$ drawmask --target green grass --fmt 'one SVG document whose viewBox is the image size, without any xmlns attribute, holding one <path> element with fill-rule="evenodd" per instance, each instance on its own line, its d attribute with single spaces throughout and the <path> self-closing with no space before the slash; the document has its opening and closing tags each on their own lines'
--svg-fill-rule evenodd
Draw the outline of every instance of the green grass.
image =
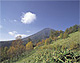
<svg viewBox="0 0 80 63">
<path fill-rule="evenodd" d="M 64 58 L 66 63 L 68 63 L 72 61 L 75 62 L 79 59 L 80 61 L 80 57 L 77 59 L 75 59 L 75 57 L 80 55 L 80 38 L 79 40 L 80 34 L 80 32 L 76 32 L 71 34 L 70 34 L 68 38 L 64 39 L 60 39 L 56 41 L 52 41 L 53 43 L 54 44 L 46 45 L 36 48 L 38 49 L 35 49 L 35 52 L 30 54 L 31 53 L 28 54 L 29 56 L 22 57 L 21 59 L 16 62 L 13 63 L 56 63 L 60 62 L 58 63 L 63 62 L 64 63 L 63 59 L 61 58 Z M 68 59 L 66 55 L 67 54 L 73 59 Z M 63 45 L 63 48 L 67 48 L 63 50 L 62 47 Z M 78 43 L 79 45 L 79 46 L 77 45 Z M 80 62 L 79 60 L 78 62 Z M 75 46 L 77 47 L 74 47 Z"/>
</svg>

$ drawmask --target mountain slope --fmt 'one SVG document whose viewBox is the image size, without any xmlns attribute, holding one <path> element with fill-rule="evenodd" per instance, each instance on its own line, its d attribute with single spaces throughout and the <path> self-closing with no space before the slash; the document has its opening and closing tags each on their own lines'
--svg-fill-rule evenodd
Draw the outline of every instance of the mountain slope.
<svg viewBox="0 0 80 63">
<path fill-rule="evenodd" d="M 45 39 L 49 37 L 50 33 L 51 30 L 55 31 L 55 30 L 48 28 L 46 28 L 42 30 L 28 37 L 22 39 L 25 45 L 28 41 L 28 38 L 30 38 L 34 44 L 39 41 L 43 39 Z M 14 40 L 10 41 L 0 41 L 0 47 L 4 46 L 8 46 L 9 47 L 13 41 Z"/>
<path fill-rule="evenodd" d="M 43 39 L 49 38 L 50 32 L 51 30 L 55 31 L 55 30 L 48 28 L 46 28 L 42 30 L 28 37 L 24 38 L 23 37 L 23 41 L 26 42 L 28 39 L 29 37 L 31 39 L 33 43 L 37 42 Z"/>
<path fill-rule="evenodd" d="M 64 57 L 64 54 L 67 54 L 67 55 L 70 56 L 70 54 L 73 54 L 73 57 L 75 57 L 75 58 L 78 57 L 78 59 L 75 60 L 73 59 L 73 60 L 72 59 L 68 59 L 66 61 L 75 61 L 75 63 L 76 63 L 76 60 L 78 60 L 79 63 L 80 63 L 80 39 L 79 39 L 80 32 L 76 32 L 69 35 L 69 37 L 65 39 L 60 39 L 56 41 L 53 41 L 53 44 L 50 44 L 50 45 L 45 45 L 38 48 L 38 49 L 34 49 L 35 52 L 29 55 L 28 57 L 22 57 L 22 59 L 14 63 L 58 63 L 58 62 L 55 62 L 54 59 L 56 59 L 56 60 L 58 59 L 61 60 L 60 58 L 61 58 L 61 56 L 60 55 L 62 55 L 62 57 Z M 65 45 L 68 49 L 68 50 L 63 52 L 63 50 L 60 52 L 60 51 L 56 51 L 56 50 L 54 50 L 54 47 L 58 45 L 59 48 L 59 44 L 60 46 L 64 46 Z M 75 44 L 79 44 L 79 47 L 75 48 L 69 51 L 71 45 L 73 45 L 75 43 Z M 71 62 L 68 62 L 68 63 L 71 63 Z M 59 63 L 61 63 L 60 61 Z M 63 61 L 62 63 L 64 63 Z M 76 51 L 78 51 L 76 52 Z M 58 55 L 56 56 L 56 55 Z M 75 45 L 74 45 L 75 46 Z M 36 50 L 36 51 L 35 50 Z M 71 52 L 72 52 L 72 53 Z M 69 54 L 69 55 L 68 55 Z M 65 56 L 66 57 L 66 56 Z"/>
</svg>

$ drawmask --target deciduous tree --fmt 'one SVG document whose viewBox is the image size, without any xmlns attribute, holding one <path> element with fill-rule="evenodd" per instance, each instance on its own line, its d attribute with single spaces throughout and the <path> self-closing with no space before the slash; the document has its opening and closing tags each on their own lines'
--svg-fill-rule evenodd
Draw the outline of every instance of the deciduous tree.
<svg viewBox="0 0 80 63">
<path fill-rule="evenodd" d="M 30 50 L 33 49 L 33 45 L 32 41 L 31 41 L 27 43 L 26 46 L 26 50 Z"/>
</svg>

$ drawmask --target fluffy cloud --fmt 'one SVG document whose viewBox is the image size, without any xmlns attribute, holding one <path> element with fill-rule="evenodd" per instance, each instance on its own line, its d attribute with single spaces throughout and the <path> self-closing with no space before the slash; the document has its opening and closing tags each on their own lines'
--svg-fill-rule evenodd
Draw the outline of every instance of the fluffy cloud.
<svg viewBox="0 0 80 63">
<path fill-rule="evenodd" d="M 14 36 L 18 33 L 15 31 L 11 31 L 13 32 L 7 32 L 11 35 Z"/>
<path fill-rule="evenodd" d="M 29 12 L 28 12 L 24 14 L 23 15 L 21 19 L 21 22 L 25 24 L 29 24 L 35 21 L 36 19 L 36 14 Z"/>
<path fill-rule="evenodd" d="M 22 38 L 29 36 L 30 35 L 20 34 L 19 34 L 15 31 L 11 31 L 13 32 L 8 32 L 10 35 L 15 37 L 16 38 L 18 36 L 22 36 Z"/>
<path fill-rule="evenodd" d="M 21 34 L 16 34 L 15 37 L 20 36 L 23 38 L 28 36 L 29 35 Z"/>
</svg>

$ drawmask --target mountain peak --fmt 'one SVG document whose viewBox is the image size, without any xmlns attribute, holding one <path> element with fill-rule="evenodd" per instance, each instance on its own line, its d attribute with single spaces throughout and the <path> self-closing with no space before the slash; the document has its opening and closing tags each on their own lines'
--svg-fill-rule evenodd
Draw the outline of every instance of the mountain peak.
<svg viewBox="0 0 80 63">
<path fill-rule="evenodd" d="M 24 38 L 23 39 L 24 42 L 28 40 L 29 37 L 35 44 L 36 41 L 37 43 L 39 39 L 40 40 L 44 39 L 49 38 L 50 32 L 51 30 L 56 31 L 53 29 L 49 28 L 45 28 L 40 31 L 28 37 Z"/>
<path fill-rule="evenodd" d="M 44 29 L 40 31 L 42 32 L 50 32 L 51 30 L 56 31 L 54 29 L 48 28 L 44 28 Z"/>
<path fill-rule="evenodd" d="M 43 28 L 46 29 L 52 29 L 50 28 Z"/>
</svg>

